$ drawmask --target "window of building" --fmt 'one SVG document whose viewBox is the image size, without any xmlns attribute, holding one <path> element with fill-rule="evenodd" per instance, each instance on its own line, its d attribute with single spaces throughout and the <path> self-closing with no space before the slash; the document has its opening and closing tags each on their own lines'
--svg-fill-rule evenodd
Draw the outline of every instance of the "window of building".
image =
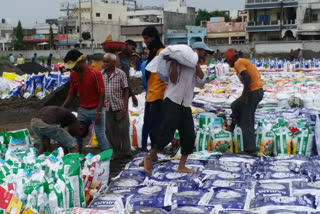
<svg viewBox="0 0 320 214">
<path fill-rule="evenodd" d="M 111 20 L 112 20 L 112 14 L 108 14 L 108 19 Z"/>
<path fill-rule="evenodd" d="M 133 16 L 129 16 L 129 19 L 133 19 Z"/>
<path fill-rule="evenodd" d="M 100 13 L 96 13 L 96 17 L 100 17 Z"/>
<path fill-rule="evenodd" d="M 80 31 L 80 27 L 78 25 L 77 27 L 77 33 L 81 32 Z"/>
<path fill-rule="evenodd" d="M 312 14 L 312 21 L 314 22 L 318 22 L 318 14 Z"/>
</svg>

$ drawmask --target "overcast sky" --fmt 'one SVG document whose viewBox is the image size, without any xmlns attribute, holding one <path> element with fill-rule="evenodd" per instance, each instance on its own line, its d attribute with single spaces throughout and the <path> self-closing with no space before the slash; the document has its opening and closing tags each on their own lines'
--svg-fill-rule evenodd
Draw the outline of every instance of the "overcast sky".
<svg viewBox="0 0 320 214">
<path fill-rule="evenodd" d="M 39 23 L 44 23 L 45 19 L 54 18 L 58 18 L 60 14 L 59 10 L 59 6 L 61 2 L 65 2 L 67 0 L 0 0 L 1 5 L 0 8 L 0 18 L 4 18 L 9 19 L 10 24 L 16 25 L 19 20 L 21 20 L 23 27 L 33 27 L 37 21 Z M 225 9 L 244 9 L 244 0 L 187 0 L 188 6 L 196 7 L 197 8 L 210 10 Z M 165 6 L 164 2 L 167 0 L 137 0 L 139 5 L 141 4 L 150 6 L 154 5 L 159 6 Z M 75 0 L 69 0 L 70 2 Z"/>
</svg>

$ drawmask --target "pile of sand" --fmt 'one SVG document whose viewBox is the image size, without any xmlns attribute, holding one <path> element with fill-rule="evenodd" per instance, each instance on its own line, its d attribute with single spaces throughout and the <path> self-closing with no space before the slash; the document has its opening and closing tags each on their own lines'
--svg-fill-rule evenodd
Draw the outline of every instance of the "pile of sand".
<svg viewBox="0 0 320 214">
<path fill-rule="evenodd" d="M 11 64 L 9 61 L 5 60 L 0 60 L 0 77 L 2 77 L 3 72 L 12 73 L 16 73 L 18 75 L 23 75 L 24 73 L 17 67 Z"/>
<path fill-rule="evenodd" d="M 50 71 L 50 70 L 44 67 L 39 64 L 35 63 L 28 62 L 17 66 L 24 74 L 38 74 L 39 72 L 42 73 Z"/>
</svg>

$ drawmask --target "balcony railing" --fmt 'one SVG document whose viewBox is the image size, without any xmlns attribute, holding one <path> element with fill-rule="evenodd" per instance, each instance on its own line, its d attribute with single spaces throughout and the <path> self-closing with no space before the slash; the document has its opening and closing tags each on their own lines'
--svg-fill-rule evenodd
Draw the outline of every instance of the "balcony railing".
<svg viewBox="0 0 320 214">
<path fill-rule="evenodd" d="M 254 4 L 269 3 L 273 3 L 288 2 L 295 2 L 298 0 L 246 0 L 246 4 Z"/>
<path fill-rule="evenodd" d="M 258 22 L 250 21 L 248 22 L 248 26 L 272 26 L 289 25 L 295 25 L 297 24 L 297 20 L 286 20 L 280 21 L 282 20 L 275 20 L 277 21 L 262 22 Z"/>
</svg>

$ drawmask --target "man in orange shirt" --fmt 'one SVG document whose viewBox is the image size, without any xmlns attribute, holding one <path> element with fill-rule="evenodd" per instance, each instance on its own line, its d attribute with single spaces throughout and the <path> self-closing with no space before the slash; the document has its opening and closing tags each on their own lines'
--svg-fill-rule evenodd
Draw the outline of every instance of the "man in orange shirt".
<svg viewBox="0 0 320 214">
<path fill-rule="evenodd" d="M 231 116 L 232 120 L 232 124 L 231 131 L 237 124 L 242 130 L 244 145 L 244 150 L 246 154 L 252 155 L 256 155 L 255 134 L 254 126 L 255 118 L 255 112 L 257 107 L 259 103 L 263 98 L 263 86 L 260 74 L 256 67 L 250 62 L 246 59 L 239 57 L 239 53 L 234 49 L 228 49 L 225 53 L 226 60 L 230 66 L 234 68 L 240 80 L 244 86 L 243 91 L 241 96 L 231 104 L 232 114 Z"/>
<path fill-rule="evenodd" d="M 148 85 L 145 108 L 144 123 L 148 125 L 149 129 L 149 134 L 151 142 L 152 149 L 159 139 L 160 133 L 160 128 L 163 118 L 162 106 L 162 102 L 166 88 L 167 88 L 167 84 L 163 82 L 157 73 L 153 73 L 147 70 L 146 71 L 146 77 Z M 155 56 L 159 55 L 160 51 L 162 51 L 165 47 L 161 41 L 158 31 L 154 26 L 148 26 L 143 30 L 142 34 L 144 41 L 148 48 L 150 52 L 147 60 L 147 64 L 151 62 Z"/>
</svg>

